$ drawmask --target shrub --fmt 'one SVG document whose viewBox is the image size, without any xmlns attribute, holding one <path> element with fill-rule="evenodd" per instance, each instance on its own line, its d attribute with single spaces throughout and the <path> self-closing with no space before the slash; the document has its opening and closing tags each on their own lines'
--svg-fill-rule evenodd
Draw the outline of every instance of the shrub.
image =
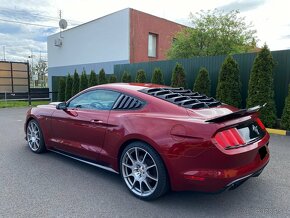
<svg viewBox="0 0 290 218">
<path fill-rule="evenodd" d="M 121 81 L 125 83 L 130 83 L 131 81 L 131 75 L 126 71 L 125 70 L 122 76 Z"/>
<path fill-rule="evenodd" d="M 267 104 L 264 108 L 261 109 L 260 113 L 260 117 L 266 126 L 270 128 L 275 126 L 276 120 L 276 109 L 274 99 L 274 94 L 273 73 L 274 61 L 270 51 L 267 45 L 265 44 L 262 49 L 257 55 L 254 61 L 249 81 L 248 90 L 247 107 L 254 107 L 252 106 Z"/>
<path fill-rule="evenodd" d="M 68 76 L 66 78 L 66 83 L 65 96 L 65 100 L 69 100 L 72 96 L 72 89 L 73 83 L 73 79 L 69 73 Z"/>
<path fill-rule="evenodd" d="M 158 84 L 159 84 L 163 85 L 164 84 L 164 80 L 163 75 L 160 68 L 155 68 L 152 76 L 151 83 Z"/>
<path fill-rule="evenodd" d="M 199 71 L 199 72 L 196 79 L 193 87 L 193 91 L 195 91 L 204 94 L 208 96 L 210 96 L 211 81 L 210 80 L 209 74 L 206 68 L 202 67 Z"/>
<path fill-rule="evenodd" d="M 143 69 L 139 69 L 141 70 L 138 70 L 136 77 L 135 82 L 140 83 L 146 83 L 146 74 L 144 70 Z"/>
<path fill-rule="evenodd" d="M 79 76 L 77 72 L 77 70 L 75 70 L 73 78 L 72 94 L 71 94 L 72 96 L 76 95 L 79 91 L 80 85 L 80 80 Z"/>
<path fill-rule="evenodd" d="M 99 73 L 99 84 L 101 85 L 102 84 L 106 84 L 107 82 L 107 80 L 105 72 L 103 68 L 102 68 Z"/>
<path fill-rule="evenodd" d="M 117 81 L 117 77 L 115 75 L 111 75 L 109 78 L 109 83 L 116 83 Z"/>
<path fill-rule="evenodd" d="M 88 86 L 90 87 L 93 86 L 98 85 L 98 80 L 97 75 L 94 70 L 91 70 L 91 72 L 89 78 Z"/>
<path fill-rule="evenodd" d="M 290 130 L 290 85 L 289 83 L 288 90 L 288 95 L 285 100 L 285 103 L 282 116 L 281 119 L 281 124 L 282 128 L 287 129 L 285 130 Z"/>
<path fill-rule="evenodd" d="M 177 63 L 176 62 L 176 66 L 174 68 L 172 73 L 171 84 L 172 87 L 185 87 L 186 85 L 185 77 L 186 77 L 183 66 L 181 64 Z"/>
<path fill-rule="evenodd" d="M 80 80 L 80 91 L 85 90 L 87 87 L 88 89 L 88 80 L 85 69 L 84 69 L 81 75 Z"/>
<path fill-rule="evenodd" d="M 58 86 L 58 101 L 62 102 L 65 101 L 65 96 L 66 82 L 64 78 L 60 78 Z"/>
<path fill-rule="evenodd" d="M 240 73 L 238 64 L 234 59 L 232 56 L 228 56 L 223 63 L 220 71 L 218 81 L 216 93 L 216 98 L 223 102 L 224 103 L 237 107 L 241 107 L 241 86 Z"/>
</svg>

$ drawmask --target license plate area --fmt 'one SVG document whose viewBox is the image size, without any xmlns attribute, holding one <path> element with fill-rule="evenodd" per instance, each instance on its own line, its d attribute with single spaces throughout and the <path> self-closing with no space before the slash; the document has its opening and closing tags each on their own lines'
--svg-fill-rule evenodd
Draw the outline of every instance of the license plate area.
<svg viewBox="0 0 290 218">
<path fill-rule="evenodd" d="M 267 154 L 268 153 L 266 147 L 267 146 L 263 146 L 263 147 L 259 149 L 259 153 L 261 160 L 263 160 Z"/>
<path fill-rule="evenodd" d="M 247 144 L 252 143 L 264 137 L 265 133 L 256 122 L 252 122 L 250 123 L 246 123 L 239 126 L 238 127 L 237 129 Z"/>
</svg>

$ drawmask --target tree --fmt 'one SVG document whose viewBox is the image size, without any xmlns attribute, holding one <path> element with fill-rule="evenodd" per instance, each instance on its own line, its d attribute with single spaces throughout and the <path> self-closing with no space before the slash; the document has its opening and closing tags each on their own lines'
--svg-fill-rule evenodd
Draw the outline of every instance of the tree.
<svg viewBox="0 0 290 218">
<path fill-rule="evenodd" d="M 106 84 L 107 82 L 107 80 L 105 72 L 103 68 L 102 68 L 99 73 L 99 84 L 101 85 L 102 84 Z"/>
<path fill-rule="evenodd" d="M 83 69 L 80 79 L 80 91 L 85 90 L 87 87 L 88 89 L 88 80 L 85 69 Z"/>
<path fill-rule="evenodd" d="M 125 83 L 130 83 L 131 81 L 131 75 L 126 71 L 125 70 L 122 76 L 121 81 Z"/>
<path fill-rule="evenodd" d="M 80 79 L 76 69 L 75 70 L 73 78 L 73 83 L 71 96 L 73 96 L 77 94 L 80 90 L 79 91 L 80 85 Z"/>
<path fill-rule="evenodd" d="M 65 96 L 65 100 L 69 100 L 72 96 L 72 89 L 73 83 L 73 79 L 69 73 L 68 76 L 66 78 L 66 83 Z"/>
<path fill-rule="evenodd" d="M 163 75 L 160 68 L 155 68 L 152 76 L 151 83 L 158 84 L 159 84 L 163 85 L 164 84 L 164 80 Z"/>
<path fill-rule="evenodd" d="M 238 63 L 234 60 L 232 56 L 227 56 L 227 57 L 222 65 L 219 75 L 216 94 L 216 98 L 223 102 L 224 103 L 237 107 L 241 107 L 241 86 L 240 73 Z"/>
<path fill-rule="evenodd" d="M 202 67 L 199 71 L 199 72 L 196 79 L 193 87 L 193 91 L 198 92 L 204 94 L 208 96 L 210 96 L 211 83 L 210 79 L 209 74 L 206 68 Z"/>
<path fill-rule="evenodd" d="M 66 82 L 64 78 L 60 78 L 59 80 L 58 89 L 58 101 L 63 102 L 65 101 L 65 96 Z"/>
<path fill-rule="evenodd" d="M 174 68 L 172 73 L 171 84 L 172 87 L 185 87 L 186 85 L 185 76 L 186 78 L 183 66 L 179 63 L 176 63 L 176 66 Z"/>
<path fill-rule="evenodd" d="M 117 77 L 115 75 L 111 75 L 109 78 L 109 83 L 116 83 L 117 81 Z"/>
<path fill-rule="evenodd" d="M 170 59 L 185 58 L 189 58 L 195 56 L 204 56 L 217 55 L 232 54 L 246 52 L 256 47 L 257 38 L 256 35 L 256 30 L 252 30 L 252 24 L 247 24 L 244 17 L 239 17 L 239 11 L 235 10 L 228 12 L 226 12 L 217 9 L 213 10 L 205 11 L 202 10 L 194 15 L 190 13 L 190 20 L 192 24 L 192 28 L 184 28 L 176 34 L 172 47 L 168 51 L 167 55 Z"/>
<path fill-rule="evenodd" d="M 38 80 L 35 82 L 39 83 L 37 84 L 38 86 L 40 82 L 41 87 L 47 87 L 47 79 L 48 67 L 46 62 L 40 58 L 37 63 L 33 68 L 32 70 L 34 75 L 35 74 L 38 76 Z"/>
<path fill-rule="evenodd" d="M 94 86 L 98 84 L 98 80 L 97 75 L 94 70 L 91 70 L 91 72 L 89 78 L 88 87 L 90 87 Z"/>
<path fill-rule="evenodd" d="M 281 119 L 281 124 L 282 128 L 287 129 L 285 130 L 290 130 L 290 85 L 289 83 L 288 90 L 288 95 L 285 100 L 285 103 L 282 116 Z"/>
<path fill-rule="evenodd" d="M 275 64 L 271 53 L 267 45 L 265 44 L 262 49 L 257 55 L 254 62 L 251 72 L 249 81 L 248 90 L 247 107 L 251 107 L 259 105 L 263 105 L 266 103 L 265 107 L 261 109 L 260 114 L 261 119 L 268 128 L 274 127 L 277 119 L 276 114 L 276 108 L 274 100 L 274 93 L 273 72 L 273 68 Z"/>
<path fill-rule="evenodd" d="M 135 82 L 140 83 L 146 83 L 146 74 L 144 70 L 143 69 L 139 69 L 141 70 L 138 70 L 136 77 Z"/>
</svg>

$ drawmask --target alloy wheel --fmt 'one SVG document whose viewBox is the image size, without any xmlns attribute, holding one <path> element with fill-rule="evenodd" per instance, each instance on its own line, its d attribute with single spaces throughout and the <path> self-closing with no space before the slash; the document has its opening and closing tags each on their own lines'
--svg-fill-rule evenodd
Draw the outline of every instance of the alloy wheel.
<svg viewBox="0 0 290 218">
<path fill-rule="evenodd" d="M 126 184 L 132 192 L 139 196 L 145 197 L 151 195 L 155 190 L 158 184 L 158 170 L 157 165 L 151 155 L 145 150 L 141 148 L 137 147 L 133 147 L 127 151 L 123 157 L 122 162 L 122 175 Z"/>
<path fill-rule="evenodd" d="M 32 151 L 37 151 L 39 149 L 40 145 L 40 130 L 38 126 L 35 122 L 29 122 L 28 126 L 27 127 L 27 138 L 28 144 Z"/>
</svg>

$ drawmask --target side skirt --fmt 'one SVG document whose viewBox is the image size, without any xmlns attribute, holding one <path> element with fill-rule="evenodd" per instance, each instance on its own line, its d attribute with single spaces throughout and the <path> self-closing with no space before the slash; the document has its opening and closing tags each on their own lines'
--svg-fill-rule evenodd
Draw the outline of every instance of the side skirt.
<svg viewBox="0 0 290 218">
<path fill-rule="evenodd" d="M 48 149 L 49 151 L 65 156 L 75 160 L 77 160 L 84 163 L 100 168 L 114 173 L 119 174 L 118 172 L 111 168 L 106 166 L 101 165 L 91 161 L 83 159 L 79 157 L 62 152 L 58 150 L 50 149 Z"/>
</svg>

